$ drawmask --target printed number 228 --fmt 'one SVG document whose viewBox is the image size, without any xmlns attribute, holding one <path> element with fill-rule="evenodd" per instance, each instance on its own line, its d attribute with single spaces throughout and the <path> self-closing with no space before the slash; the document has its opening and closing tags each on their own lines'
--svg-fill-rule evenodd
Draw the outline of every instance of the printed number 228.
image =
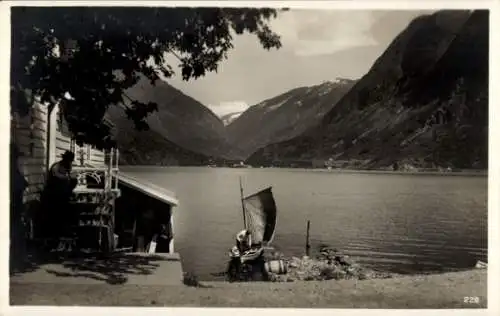
<svg viewBox="0 0 500 316">
<path fill-rule="evenodd" d="M 479 297 L 475 296 L 467 296 L 465 297 L 464 298 L 464 303 L 469 304 L 479 304 Z"/>
</svg>

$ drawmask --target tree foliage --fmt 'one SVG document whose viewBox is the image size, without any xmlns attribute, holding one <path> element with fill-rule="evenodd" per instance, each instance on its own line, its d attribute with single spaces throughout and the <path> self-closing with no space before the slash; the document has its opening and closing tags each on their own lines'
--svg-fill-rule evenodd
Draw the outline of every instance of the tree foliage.
<svg viewBox="0 0 500 316">
<path fill-rule="evenodd" d="M 53 8 L 13 7 L 12 12 L 11 109 L 15 112 L 25 115 L 33 104 L 33 96 L 39 96 L 42 102 L 51 108 L 59 103 L 71 131 L 79 141 L 104 146 L 103 141 L 109 134 L 109 129 L 102 121 L 109 106 L 123 106 L 128 116 L 139 129 L 147 129 L 146 116 L 157 109 L 157 104 L 138 102 L 127 97 L 125 91 L 137 83 L 140 74 L 144 75 L 154 84 L 161 74 L 167 78 L 174 75 L 177 65 L 184 80 L 196 79 L 209 72 L 216 71 L 220 62 L 227 58 L 227 54 L 233 47 L 233 35 L 247 32 L 256 35 L 264 49 L 281 48 L 280 37 L 270 29 L 269 21 L 277 16 L 278 10 L 265 8 L 158 8 L 136 7 L 57 7 Z M 175 56 L 179 65 L 167 64 L 167 55 Z M 57 51 L 70 53 L 58 54 Z"/>
</svg>

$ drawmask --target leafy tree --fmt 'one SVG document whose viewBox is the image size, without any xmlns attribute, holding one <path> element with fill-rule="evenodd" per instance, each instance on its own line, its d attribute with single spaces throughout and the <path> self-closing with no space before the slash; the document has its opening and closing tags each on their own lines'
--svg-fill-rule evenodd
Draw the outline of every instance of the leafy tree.
<svg viewBox="0 0 500 316">
<path fill-rule="evenodd" d="M 281 48 L 280 37 L 270 29 L 268 22 L 277 15 L 278 10 L 263 8 L 158 8 L 136 7 L 58 7 L 52 8 L 16 7 L 12 9 L 11 111 L 25 115 L 33 104 L 33 96 L 39 96 L 44 104 L 48 104 L 50 110 L 59 103 L 71 131 L 79 142 L 87 142 L 101 147 L 105 146 L 104 140 L 110 132 L 102 120 L 109 106 L 121 105 L 138 129 L 147 129 L 146 116 L 157 110 L 157 104 L 138 102 L 127 97 L 125 90 L 136 84 L 141 73 L 154 84 L 161 74 L 167 78 L 174 75 L 174 66 L 165 62 L 168 54 L 176 55 L 183 80 L 195 79 L 216 70 L 232 48 L 233 35 L 248 32 L 255 35 L 264 49 Z"/>
</svg>

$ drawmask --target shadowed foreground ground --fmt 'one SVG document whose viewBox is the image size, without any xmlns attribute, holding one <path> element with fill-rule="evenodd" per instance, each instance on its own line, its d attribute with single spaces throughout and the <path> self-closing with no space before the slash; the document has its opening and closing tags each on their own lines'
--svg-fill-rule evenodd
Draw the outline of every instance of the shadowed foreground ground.
<svg viewBox="0 0 500 316">
<path fill-rule="evenodd" d="M 198 288 L 183 286 L 156 286 L 119 285 L 37 284 L 21 284 L 11 283 L 10 294 L 11 305 L 77 305 L 100 306 L 169 306 L 208 307 L 270 307 L 325 308 L 487 308 L 487 270 L 471 270 L 471 271 L 447 273 L 438 275 L 412 276 L 390 279 L 379 279 L 358 281 L 353 280 L 281 283 L 248 283 L 232 284 L 221 282 L 207 282 L 205 288 Z M 463 303 L 466 296 L 478 296 L 479 304 Z"/>
</svg>

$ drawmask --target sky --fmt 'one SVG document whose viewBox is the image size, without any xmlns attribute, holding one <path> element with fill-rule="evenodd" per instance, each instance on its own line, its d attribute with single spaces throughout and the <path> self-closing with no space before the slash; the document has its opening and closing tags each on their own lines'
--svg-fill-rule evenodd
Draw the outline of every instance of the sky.
<svg viewBox="0 0 500 316">
<path fill-rule="evenodd" d="M 228 59 L 222 62 L 217 73 L 210 73 L 204 77 L 186 82 L 177 75 L 168 80 L 170 84 L 209 107 L 214 113 L 220 116 L 230 113 L 242 111 L 251 106 L 295 88 L 303 86 L 310 86 L 341 78 L 359 79 L 368 71 L 376 59 L 381 55 L 391 42 L 409 23 L 412 19 L 420 15 L 432 12 L 426 11 L 308 10 L 301 9 L 282 12 L 271 23 L 271 29 L 280 35 L 283 47 L 278 50 L 267 51 L 262 48 L 255 35 L 247 34 L 235 36 L 233 50 L 229 52 Z"/>
</svg>

